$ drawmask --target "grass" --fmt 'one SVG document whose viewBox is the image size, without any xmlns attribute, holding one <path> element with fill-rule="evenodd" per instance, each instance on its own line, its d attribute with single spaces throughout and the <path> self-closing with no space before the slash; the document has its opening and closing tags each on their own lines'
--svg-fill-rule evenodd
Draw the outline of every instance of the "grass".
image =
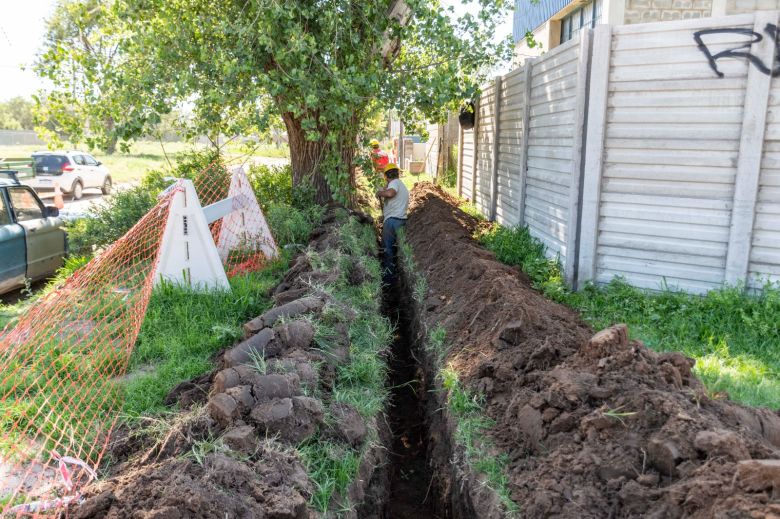
<svg viewBox="0 0 780 519">
<path fill-rule="evenodd" d="M 466 460 L 475 470 L 482 473 L 486 476 L 488 486 L 494 490 L 499 497 L 509 516 L 516 516 L 519 511 L 518 505 L 511 499 L 506 471 L 509 461 L 507 453 L 497 454 L 485 432 L 496 424 L 491 419 L 487 418 L 484 409 L 484 400 L 482 396 L 474 393 L 463 387 L 455 370 L 449 366 L 439 370 L 439 376 L 443 387 L 447 394 L 447 403 L 449 410 L 457 421 L 455 436 L 455 441 L 464 448 Z"/>
<path fill-rule="evenodd" d="M 367 422 L 385 409 L 389 396 L 385 383 L 387 372 L 387 366 L 382 353 L 392 341 L 392 330 L 389 320 L 382 315 L 380 307 L 381 287 L 381 270 L 378 260 L 373 256 L 376 240 L 372 226 L 360 225 L 355 218 L 341 213 L 338 248 L 319 254 L 309 251 L 309 258 L 315 268 L 323 270 L 339 269 L 339 280 L 317 288 L 329 294 L 332 300 L 319 318 L 314 321 L 317 347 L 325 353 L 329 353 L 339 338 L 336 330 L 339 323 L 349 319 L 349 361 L 337 367 L 330 398 L 331 404 L 341 402 L 352 405 Z M 335 442 L 322 435 L 317 435 L 299 446 L 298 450 L 315 488 L 309 504 L 323 516 L 330 510 L 334 496 L 346 497 L 346 491 L 356 476 L 364 453 L 376 439 L 370 437 L 360 451 Z M 366 280 L 357 286 L 347 283 L 348 266 L 356 259 L 366 273 Z M 344 501 L 341 505 L 345 512 L 351 505 Z"/>
<path fill-rule="evenodd" d="M 119 152 L 109 155 L 96 151 L 92 155 L 107 167 L 115 184 L 137 181 L 149 170 L 160 169 L 171 164 L 175 164 L 180 156 L 186 152 L 195 149 L 206 149 L 208 145 L 177 142 L 160 143 L 153 141 L 139 141 L 132 145 L 128 154 Z M 284 147 L 277 149 L 272 145 L 261 145 L 256 148 L 231 143 L 227 145 L 225 155 L 227 160 L 246 156 L 259 157 L 289 158 L 289 147 Z M 5 157 L 19 158 L 28 157 L 34 152 L 47 149 L 45 145 L 6 145 L 0 147 L 0 158 Z M 75 149 L 84 149 L 82 146 Z"/>
<path fill-rule="evenodd" d="M 656 351 L 680 351 L 696 360 L 695 372 L 711 393 L 727 392 L 731 399 L 748 405 L 780 408 L 780 287 L 767 285 L 760 294 L 751 294 L 739 287 L 724 287 L 700 296 L 672 290 L 648 291 L 633 287 L 619 277 L 604 286 L 589 285 L 579 292 L 572 292 L 564 283 L 559 261 L 545 257 L 544 245 L 531 236 L 527 228 L 506 228 L 494 224 L 479 232 L 477 238 L 485 246 L 494 252 L 500 261 L 521 268 L 532 279 L 534 286 L 550 298 L 580 311 L 584 319 L 596 330 L 618 323 L 627 323 L 632 336 Z"/>
<path fill-rule="evenodd" d="M 123 411 L 128 417 L 136 418 L 143 415 L 159 413 L 166 409 L 164 398 L 176 384 L 207 372 L 214 367 L 210 357 L 220 349 L 234 342 L 241 334 L 241 325 L 249 319 L 258 315 L 272 306 L 267 292 L 281 277 L 286 269 L 286 261 L 280 260 L 257 272 L 230 279 L 231 291 L 196 292 L 184 287 L 168 284 L 157 287 L 151 297 L 143 324 L 130 362 L 129 375 L 124 383 L 125 401 Z"/>
</svg>

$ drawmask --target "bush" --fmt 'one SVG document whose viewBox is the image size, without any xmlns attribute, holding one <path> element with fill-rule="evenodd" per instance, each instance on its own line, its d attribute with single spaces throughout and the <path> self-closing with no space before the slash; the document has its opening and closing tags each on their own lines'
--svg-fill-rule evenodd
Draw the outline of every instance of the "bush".
<svg viewBox="0 0 780 519">
<path fill-rule="evenodd" d="M 91 255 L 95 248 L 101 248 L 109 245 L 121 237 L 147 213 L 157 202 L 155 195 L 143 186 L 139 186 L 116 192 L 113 196 L 107 199 L 105 204 L 91 207 L 87 218 L 80 219 L 67 225 L 69 249 L 71 255 Z"/>
<path fill-rule="evenodd" d="M 260 164 L 254 164 L 250 168 L 248 177 L 263 211 L 267 211 L 272 203 L 279 203 L 305 210 L 314 205 L 314 189 L 308 185 L 300 185 L 293 188 L 292 181 L 292 171 L 291 166 L 271 166 Z"/>
<path fill-rule="evenodd" d="M 306 209 L 299 209 L 283 203 L 270 202 L 264 212 L 273 235 L 279 247 L 296 244 L 305 245 L 311 233 L 321 220 L 324 213 L 324 207 L 313 205 Z"/>
<path fill-rule="evenodd" d="M 171 181 L 164 178 L 169 177 L 187 179 L 193 180 L 203 172 L 210 168 L 216 168 L 225 169 L 225 164 L 223 159 L 218 150 L 211 148 L 201 151 L 198 150 L 186 152 L 179 156 L 178 162 L 175 166 L 156 170 L 151 170 L 145 173 L 141 181 L 141 186 L 148 191 L 156 195 L 171 185 Z"/>
</svg>

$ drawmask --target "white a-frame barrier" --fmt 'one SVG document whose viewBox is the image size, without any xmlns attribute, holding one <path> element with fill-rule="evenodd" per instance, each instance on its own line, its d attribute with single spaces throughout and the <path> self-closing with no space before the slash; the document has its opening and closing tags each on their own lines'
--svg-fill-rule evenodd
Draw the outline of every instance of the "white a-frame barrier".
<svg viewBox="0 0 780 519">
<path fill-rule="evenodd" d="M 173 187 L 176 191 L 171 201 L 171 205 L 163 236 L 158 265 L 154 276 L 155 284 L 165 281 L 202 289 L 231 289 L 222 262 L 227 260 L 230 251 L 236 249 L 260 251 L 269 259 L 278 257 L 278 249 L 243 168 L 239 166 L 232 169 L 231 182 L 228 198 L 205 207 L 201 206 L 192 180 L 179 179 Z M 215 244 L 209 224 L 223 217 L 217 245 Z"/>
</svg>

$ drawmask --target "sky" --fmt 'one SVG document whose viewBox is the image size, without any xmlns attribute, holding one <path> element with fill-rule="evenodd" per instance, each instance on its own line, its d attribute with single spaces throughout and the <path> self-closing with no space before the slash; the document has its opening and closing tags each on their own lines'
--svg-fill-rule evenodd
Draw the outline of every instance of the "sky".
<svg viewBox="0 0 780 519">
<path fill-rule="evenodd" d="M 29 97 L 47 85 L 35 75 L 30 66 L 34 60 L 44 36 L 45 28 L 44 20 L 52 13 L 57 0 L 0 0 L 2 15 L 0 19 L 0 102 L 16 96 Z M 456 13 L 461 14 L 468 9 L 468 3 L 461 0 L 442 0 L 443 5 L 452 5 L 456 7 Z M 503 36 L 512 32 L 511 14 L 496 34 Z"/>
<path fill-rule="evenodd" d="M 29 97 L 45 85 L 29 68 L 34 59 L 44 35 L 44 21 L 53 11 L 56 0 L 0 0 L 2 11 L 0 18 L 0 101 L 16 96 Z M 22 71 L 21 66 L 26 66 L 28 70 Z"/>
</svg>

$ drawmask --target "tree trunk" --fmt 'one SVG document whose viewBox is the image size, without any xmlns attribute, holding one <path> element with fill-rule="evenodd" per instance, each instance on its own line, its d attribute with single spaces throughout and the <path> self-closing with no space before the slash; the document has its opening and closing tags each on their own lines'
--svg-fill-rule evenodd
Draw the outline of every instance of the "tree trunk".
<svg viewBox="0 0 780 519">
<path fill-rule="evenodd" d="M 317 141 L 308 141 L 305 137 L 305 132 L 302 128 L 300 119 L 296 119 L 291 113 L 284 113 L 282 117 L 287 128 L 291 162 L 293 187 L 303 184 L 311 185 L 314 189 L 316 203 L 325 204 L 333 199 L 331 191 L 320 167 L 328 152 L 324 139 Z"/>
<path fill-rule="evenodd" d="M 107 139 L 105 143 L 105 151 L 109 156 L 115 153 L 117 148 L 118 138 L 114 132 L 115 126 L 115 121 L 113 117 L 107 115 L 105 122 Z"/>
</svg>

